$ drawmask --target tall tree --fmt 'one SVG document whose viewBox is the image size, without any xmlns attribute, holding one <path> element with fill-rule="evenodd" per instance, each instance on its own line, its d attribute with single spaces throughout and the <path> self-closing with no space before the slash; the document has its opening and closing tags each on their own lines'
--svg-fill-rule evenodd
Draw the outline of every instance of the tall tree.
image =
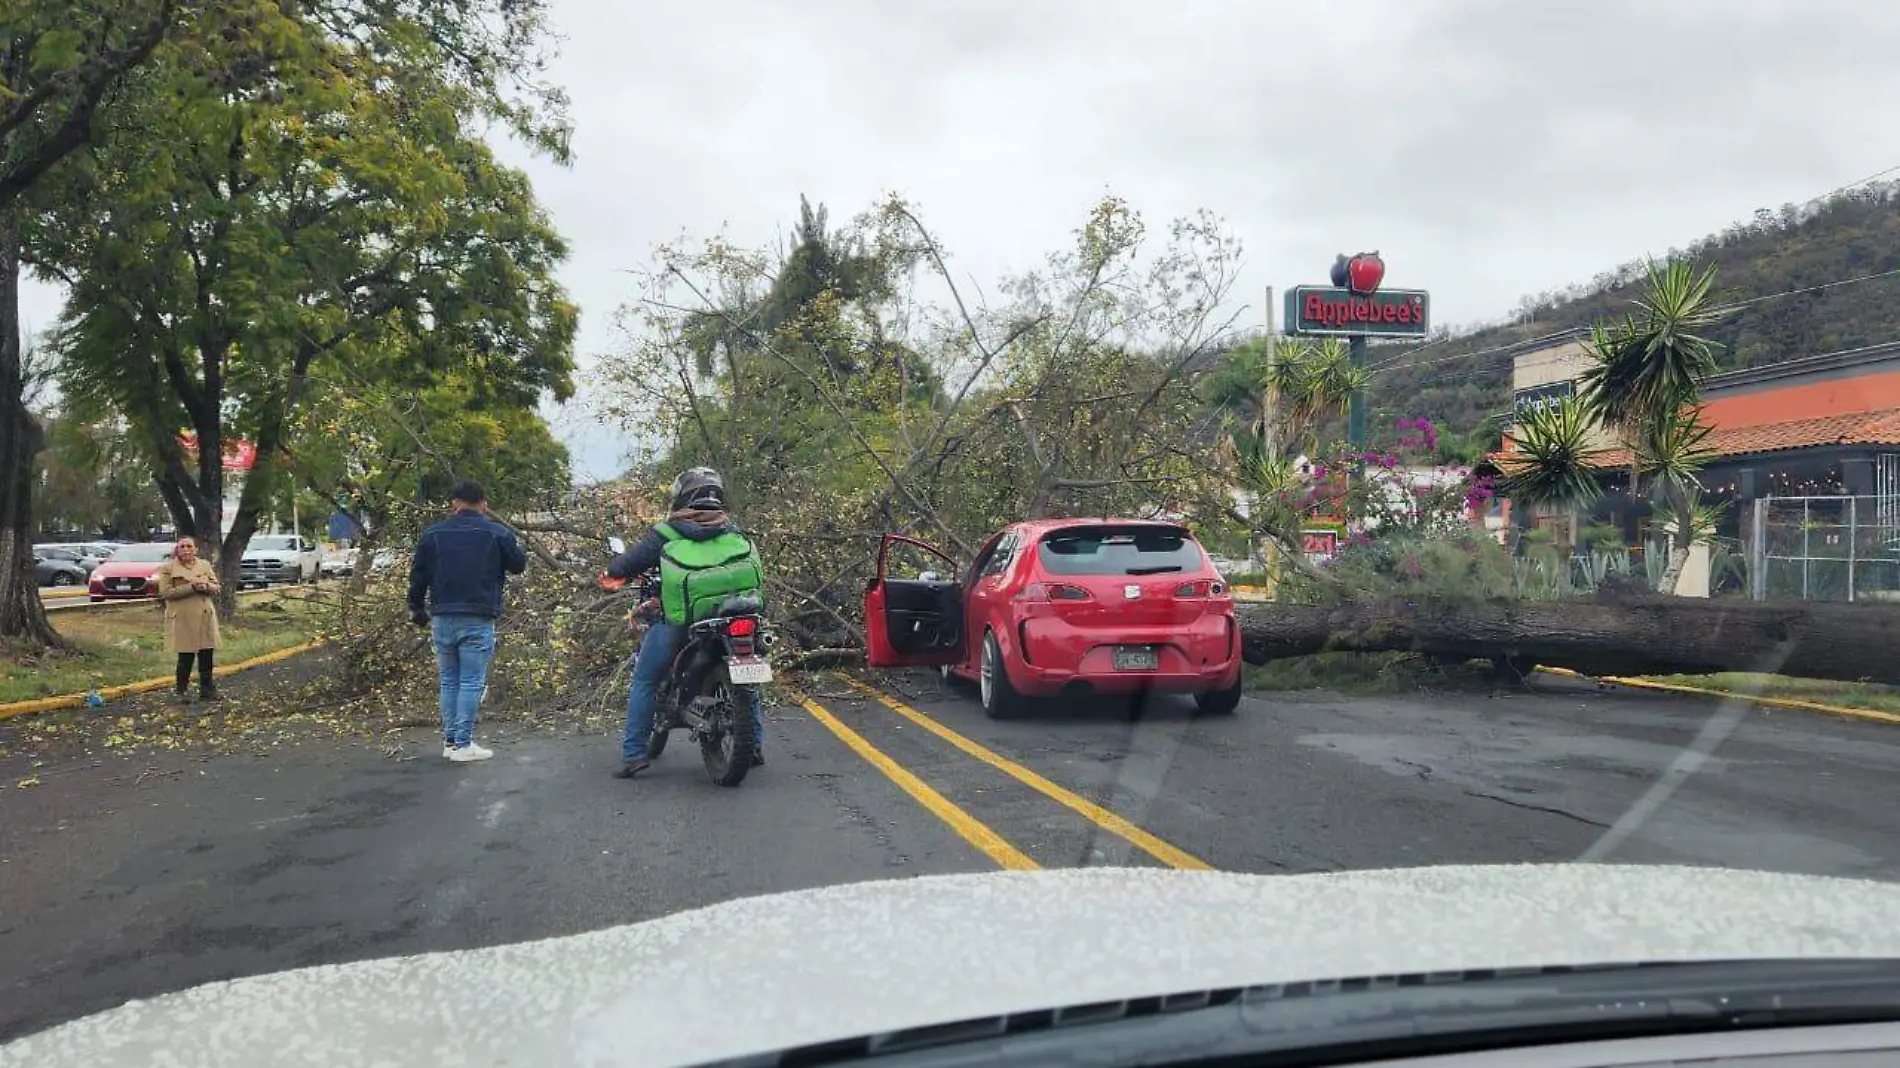
<svg viewBox="0 0 1900 1068">
<path fill-rule="evenodd" d="M 18 303 L 21 231 L 16 206 L 63 160 L 95 137 L 97 113 L 128 72 L 148 61 L 166 37 L 196 19 L 218 16 L 221 5 L 175 0 L 9 0 L 0 16 L 4 42 L 0 49 L 0 129 L 0 637 L 22 638 L 40 644 L 61 644 L 46 618 L 32 579 L 29 540 L 32 525 L 31 473 L 45 433 L 25 404 Z"/>
<path fill-rule="evenodd" d="M 551 275 L 565 253 L 520 172 L 501 166 L 470 128 L 486 112 L 524 119 L 451 75 L 460 59 L 450 45 L 399 22 L 355 27 L 363 37 L 338 40 L 337 28 L 300 22 L 268 86 L 234 92 L 199 70 L 165 68 L 124 136 L 108 138 L 85 172 L 92 197 L 45 213 L 46 231 L 78 238 L 62 250 L 51 241 L 38 266 L 69 284 L 70 294 L 59 343 L 66 391 L 106 400 L 126 417 L 154 458 L 159 487 L 179 529 L 193 531 L 230 580 L 282 471 L 280 462 L 315 370 L 328 367 L 361 382 L 422 388 L 446 370 L 468 368 L 481 401 L 526 406 L 546 391 L 569 396 L 576 314 Z M 225 517 L 222 454 L 237 436 L 252 440 L 257 458 L 232 516 Z M 179 148 L 155 161 L 143 141 L 153 136 Z M 177 440 L 181 427 L 196 435 L 195 462 Z"/>
</svg>

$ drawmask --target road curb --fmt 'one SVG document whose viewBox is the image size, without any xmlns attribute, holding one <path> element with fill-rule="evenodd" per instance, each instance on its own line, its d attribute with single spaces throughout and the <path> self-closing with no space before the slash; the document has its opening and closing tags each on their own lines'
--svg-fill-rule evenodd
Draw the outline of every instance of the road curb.
<svg viewBox="0 0 1900 1068">
<path fill-rule="evenodd" d="M 87 693 L 74 693 L 0 705 L 0 720 L 19 716 L 85 706 Z M 315 649 L 324 644 L 321 638 L 309 642 L 263 654 L 238 663 L 214 668 L 214 677 L 221 678 L 254 668 L 276 663 Z M 100 689 L 96 692 L 108 702 L 169 687 L 176 683 L 173 677 L 161 677 Z"/>
<path fill-rule="evenodd" d="M 44 610 L 49 613 L 65 611 L 94 611 L 125 608 L 136 606 L 157 606 L 161 603 L 156 598 L 142 597 L 140 598 L 127 598 L 94 602 L 88 600 L 78 603 L 44 603 Z M 239 590 L 235 596 L 241 598 L 247 598 L 272 593 L 284 593 L 284 587 L 269 587 L 260 589 Z M 59 599 L 68 602 L 77 600 L 76 596 Z"/>
<path fill-rule="evenodd" d="M 1731 700 L 1741 700 L 1758 706 L 1816 712 L 1892 724 L 1900 724 L 1900 714 L 1784 698 L 1750 696 L 1714 689 L 1623 677 L 1607 677 L 1589 676 L 1569 669 L 1538 665 L 1535 670 L 1542 673 L 1637 689 Z"/>
</svg>

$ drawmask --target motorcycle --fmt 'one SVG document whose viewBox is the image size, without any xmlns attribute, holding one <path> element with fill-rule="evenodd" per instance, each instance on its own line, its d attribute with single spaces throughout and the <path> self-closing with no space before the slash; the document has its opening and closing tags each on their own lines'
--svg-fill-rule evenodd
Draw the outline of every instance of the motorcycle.
<svg viewBox="0 0 1900 1068">
<path fill-rule="evenodd" d="M 673 730 L 685 728 L 698 744 L 708 775 L 717 785 L 735 787 L 742 783 L 752 767 L 761 742 L 751 712 L 752 693 L 775 677 L 766 654 L 775 639 L 761 616 L 763 603 L 755 593 L 727 597 L 712 615 L 689 626 L 681 646 L 657 690 L 653 726 L 646 749 L 650 759 L 659 759 Z M 649 573 L 634 580 L 637 603 L 629 621 L 638 627 L 662 618 L 657 574 Z M 619 592 L 629 581 L 602 575 L 598 581 L 602 589 Z M 611 537 L 607 545 L 616 556 L 626 551 L 624 541 Z"/>
</svg>

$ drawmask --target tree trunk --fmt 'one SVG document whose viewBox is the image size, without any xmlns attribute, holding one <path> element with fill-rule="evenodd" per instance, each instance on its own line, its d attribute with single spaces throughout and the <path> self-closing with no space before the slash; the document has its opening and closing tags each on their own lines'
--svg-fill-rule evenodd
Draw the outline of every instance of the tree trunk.
<svg viewBox="0 0 1900 1068">
<path fill-rule="evenodd" d="M 0 637 L 16 639 L 37 647 L 64 647 L 65 643 L 49 623 L 33 572 L 31 550 L 33 461 L 45 441 L 41 426 L 25 405 L 25 382 L 19 322 L 19 233 L 16 219 L 9 211 L 0 217 Z"/>
<path fill-rule="evenodd" d="M 1657 593 L 1664 595 L 1674 595 L 1676 589 L 1686 565 L 1691 550 L 1689 546 L 1678 544 L 1676 539 L 1672 538 L 1664 571 L 1658 580 Z"/>
<path fill-rule="evenodd" d="M 257 512 L 240 504 L 229 534 L 220 542 L 215 542 L 217 549 L 215 564 L 221 588 L 218 604 L 219 615 L 229 618 L 237 613 L 238 607 L 237 595 L 241 581 L 241 563 L 244 550 L 255 531 Z"/>
<path fill-rule="evenodd" d="M 1900 607 L 1812 602 L 1775 603 L 1644 597 L 1582 601 L 1452 604 L 1400 601 L 1357 601 L 1338 606 L 1242 605 L 1243 657 L 1251 663 L 1328 651 L 1409 651 L 1468 659 L 1514 658 L 1594 675 L 1687 674 L 1732 671 L 1780 673 L 1802 677 L 1900 684 Z"/>
</svg>

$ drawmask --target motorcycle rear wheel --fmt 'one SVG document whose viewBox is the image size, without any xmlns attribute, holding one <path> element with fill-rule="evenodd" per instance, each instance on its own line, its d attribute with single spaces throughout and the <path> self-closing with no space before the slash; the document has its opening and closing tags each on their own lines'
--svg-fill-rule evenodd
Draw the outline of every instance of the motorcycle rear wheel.
<svg viewBox="0 0 1900 1068">
<path fill-rule="evenodd" d="M 726 728 L 717 735 L 703 734 L 700 740 L 703 761 L 709 776 L 716 785 L 736 788 L 742 783 L 751 769 L 760 741 L 748 702 L 742 704 L 737 698 L 746 696 L 751 687 L 736 686 L 729 682 L 726 665 L 722 664 L 710 672 L 701 692 L 704 696 L 716 699 L 723 711 Z"/>
</svg>

